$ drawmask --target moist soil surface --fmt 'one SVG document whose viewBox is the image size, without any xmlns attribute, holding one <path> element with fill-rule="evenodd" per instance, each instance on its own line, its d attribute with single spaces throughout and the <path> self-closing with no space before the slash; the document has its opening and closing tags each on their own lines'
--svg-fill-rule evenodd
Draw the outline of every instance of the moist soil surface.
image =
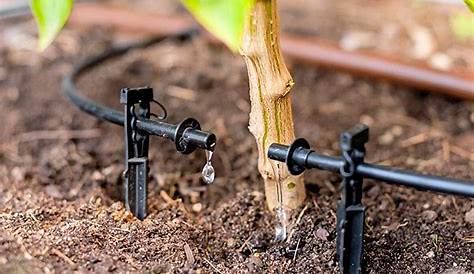
<svg viewBox="0 0 474 274">
<path fill-rule="evenodd" d="M 121 192 L 124 153 L 122 128 L 96 119 L 77 110 L 61 95 L 60 84 L 62 76 L 87 55 L 98 53 L 125 39 L 103 28 L 84 31 L 66 29 L 55 44 L 41 56 L 30 50 L 12 46 L 13 41 L 31 42 L 34 36 L 27 31 L 1 42 L 0 114 L 2 120 L 0 139 L 0 273 L 87 273 L 91 272 L 208 273 L 338 273 L 339 269 L 335 256 L 335 212 L 340 181 L 338 175 L 314 170 L 306 173 L 308 198 L 303 207 L 293 213 L 287 242 L 277 242 L 274 238 L 275 217 L 266 209 L 262 181 L 256 169 L 256 145 L 247 128 L 249 107 L 247 74 L 241 58 L 230 53 L 226 49 L 210 45 L 200 38 L 184 43 L 168 41 L 146 49 L 134 51 L 87 73 L 78 83 L 85 94 L 107 105 L 119 108 L 119 92 L 121 88 L 148 85 L 155 89 L 155 96 L 168 110 L 168 121 L 175 123 L 187 117 L 198 118 L 203 129 L 214 132 L 219 138 L 213 158 L 216 179 L 213 185 L 205 185 L 199 175 L 206 159 L 202 150 L 186 156 L 178 154 L 170 141 L 152 137 L 150 151 L 149 217 L 140 222 L 124 209 Z M 371 140 L 367 146 L 367 161 L 462 179 L 473 179 L 474 104 L 385 83 L 331 71 L 303 66 L 290 61 L 296 84 L 293 102 L 297 136 L 306 138 L 321 154 L 338 155 L 339 134 L 360 121 L 370 126 Z M 366 207 L 365 261 L 367 273 L 473 273 L 473 200 L 456 196 L 436 194 L 367 180 L 364 186 L 364 203 Z M 33 23 L 20 20 L 9 23 L 10 28 L 31 29 Z"/>
</svg>

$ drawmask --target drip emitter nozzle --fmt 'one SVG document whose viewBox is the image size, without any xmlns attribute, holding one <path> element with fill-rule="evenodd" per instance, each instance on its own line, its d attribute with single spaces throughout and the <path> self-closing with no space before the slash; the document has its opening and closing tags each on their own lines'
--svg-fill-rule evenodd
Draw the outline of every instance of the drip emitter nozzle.
<svg viewBox="0 0 474 274">
<path fill-rule="evenodd" d="M 297 139 L 291 145 L 273 144 L 269 147 L 268 157 L 276 161 L 285 162 L 290 173 L 294 175 L 300 174 L 307 169 L 315 168 L 339 173 L 343 179 L 341 193 L 341 198 L 338 203 L 336 231 L 337 253 L 341 272 L 345 274 L 362 273 L 362 262 L 365 209 L 362 203 L 362 185 L 364 177 L 395 184 L 408 186 L 420 189 L 429 190 L 472 197 L 474 197 L 474 182 L 421 174 L 410 171 L 397 170 L 384 166 L 364 163 L 365 152 L 365 144 L 369 139 L 369 129 L 366 125 L 358 124 L 350 130 L 341 134 L 341 145 L 342 157 L 333 157 L 319 154 L 310 149 L 309 143 L 304 139 Z"/>
<path fill-rule="evenodd" d="M 201 131 L 199 122 L 193 118 L 187 118 L 178 124 L 171 124 L 160 121 L 148 120 L 150 121 L 144 121 L 138 120 L 136 125 L 139 130 L 142 130 L 150 134 L 166 138 L 174 142 L 176 147 L 177 151 L 183 154 L 187 154 L 191 153 L 198 148 L 213 151 L 216 144 L 216 136 L 212 133 Z"/>
<path fill-rule="evenodd" d="M 199 148 L 211 151 L 215 150 L 216 140 L 216 136 L 212 133 L 202 131 L 199 122 L 192 118 L 188 118 L 177 124 L 172 124 L 156 120 L 150 120 L 151 113 L 150 108 L 151 102 L 156 102 L 153 98 L 153 90 L 148 87 L 129 89 L 131 88 L 122 89 L 120 101 L 124 106 L 124 123 L 126 148 L 125 153 L 126 167 L 124 175 L 125 193 L 125 199 L 126 207 L 138 218 L 142 220 L 147 214 L 148 163 L 149 135 L 155 135 L 172 140 L 175 144 L 177 151 L 183 154 L 189 154 Z"/>
</svg>

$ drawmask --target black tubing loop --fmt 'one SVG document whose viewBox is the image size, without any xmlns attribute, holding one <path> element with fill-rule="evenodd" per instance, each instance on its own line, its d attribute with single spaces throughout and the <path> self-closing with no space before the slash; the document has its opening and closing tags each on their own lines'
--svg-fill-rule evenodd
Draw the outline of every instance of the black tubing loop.
<svg viewBox="0 0 474 274">
<path fill-rule="evenodd" d="M 194 27 L 181 33 L 169 36 L 158 37 L 129 45 L 113 48 L 100 54 L 87 59 L 74 68 L 72 72 L 64 77 L 62 84 L 64 95 L 75 105 L 81 110 L 95 117 L 118 125 L 123 126 L 125 117 L 122 112 L 100 104 L 79 94 L 74 82 L 83 74 L 105 61 L 121 56 L 131 50 L 136 49 L 145 48 L 154 44 L 171 40 L 181 42 L 187 41 L 198 35 L 200 30 Z M 177 130 L 179 126 L 151 119 L 141 119 L 136 121 L 137 128 L 150 134 L 160 136 L 178 142 L 178 151 L 187 154 L 198 148 L 214 151 L 217 137 L 214 134 L 206 132 L 200 130 L 199 122 L 189 117 L 179 125 L 183 126 L 177 135 Z M 166 118 L 167 112 L 163 105 L 157 101 L 153 100 L 163 111 L 162 119 Z M 189 122 L 184 124 L 183 122 Z"/>
<path fill-rule="evenodd" d="M 131 50 L 136 49 L 144 48 L 160 42 L 171 40 L 183 42 L 188 40 L 198 34 L 199 30 L 195 28 L 193 28 L 178 34 L 170 36 L 157 37 L 147 40 L 129 45 L 116 47 L 106 51 L 100 54 L 87 59 L 74 68 L 72 72 L 64 77 L 62 84 L 63 92 L 70 101 L 80 109 L 85 112 L 100 119 L 108 121 L 115 124 L 123 126 L 124 121 L 124 117 L 123 113 L 106 106 L 97 103 L 83 96 L 79 95 L 79 91 L 75 85 L 75 81 L 79 79 L 80 76 L 105 61 L 121 56 Z M 141 124 L 146 123 L 150 120 L 143 120 Z"/>
</svg>

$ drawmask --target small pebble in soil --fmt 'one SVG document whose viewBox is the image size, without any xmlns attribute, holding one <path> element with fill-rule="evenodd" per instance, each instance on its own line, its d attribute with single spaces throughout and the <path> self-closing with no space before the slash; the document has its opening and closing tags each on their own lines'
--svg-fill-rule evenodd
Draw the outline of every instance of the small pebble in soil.
<svg viewBox="0 0 474 274">
<path fill-rule="evenodd" d="M 329 232 L 326 229 L 322 228 L 318 228 L 316 232 L 316 236 L 320 239 L 324 241 L 327 241 L 327 237 L 329 236 Z"/>
<path fill-rule="evenodd" d="M 371 187 L 367 193 L 368 197 L 369 197 L 373 198 L 378 196 L 380 192 L 381 191 L 380 186 L 376 185 L 372 187 Z"/>
<path fill-rule="evenodd" d="M 261 259 L 258 257 L 258 253 L 256 253 L 249 257 L 248 261 L 247 266 L 251 272 L 253 272 L 261 268 L 263 264 Z"/>
<path fill-rule="evenodd" d="M 440 52 L 437 52 L 433 54 L 429 60 L 429 62 L 434 68 L 442 70 L 448 70 L 452 67 L 453 61 L 453 59 L 448 55 L 444 53 Z"/>
<path fill-rule="evenodd" d="M 393 134 L 390 132 L 386 132 L 378 138 L 378 140 L 379 144 L 384 145 L 389 145 L 393 143 L 394 139 L 395 139 Z"/>
<path fill-rule="evenodd" d="M 192 205 L 192 210 L 197 213 L 201 212 L 202 208 L 202 204 L 201 203 L 197 203 Z"/>
<path fill-rule="evenodd" d="M 50 197 L 54 198 L 59 199 L 63 198 L 63 196 L 61 192 L 57 186 L 55 185 L 50 184 L 45 187 L 46 192 Z"/>
<path fill-rule="evenodd" d="M 97 170 L 93 172 L 91 178 L 94 181 L 101 181 L 105 180 L 105 176 L 99 171 L 97 171 Z"/>
<path fill-rule="evenodd" d="M 226 241 L 227 247 L 231 248 L 235 246 L 236 245 L 236 241 L 232 238 L 230 238 Z"/>
<path fill-rule="evenodd" d="M 435 257 L 435 253 L 433 251 L 429 251 L 426 255 L 426 257 L 431 258 Z"/>
<path fill-rule="evenodd" d="M 434 221 L 438 216 L 438 215 L 435 211 L 431 210 L 427 210 L 421 213 L 422 217 L 425 221 L 426 221 L 430 223 Z"/>
<path fill-rule="evenodd" d="M 381 204 L 379 206 L 379 210 L 383 211 L 387 209 L 389 202 L 386 200 L 382 200 Z"/>
<path fill-rule="evenodd" d="M 467 212 L 466 211 L 465 217 L 465 221 L 471 224 L 474 224 L 474 208 L 470 208 L 472 209 Z"/>
<path fill-rule="evenodd" d="M 362 115 L 359 120 L 361 123 L 365 124 L 370 127 L 371 126 L 374 124 L 374 118 L 370 117 L 372 116 L 366 115 Z"/>
<path fill-rule="evenodd" d="M 401 126 L 397 125 L 394 126 L 390 129 L 392 130 L 390 130 L 393 135 L 399 137 L 397 136 L 401 136 L 403 133 L 403 128 Z"/>
<path fill-rule="evenodd" d="M 24 180 L 25 178 L 25 171 L 22 169 L 18 167 L 14 167 L 11 171 L 11 174 L 16 183 Z"/>
</svg>

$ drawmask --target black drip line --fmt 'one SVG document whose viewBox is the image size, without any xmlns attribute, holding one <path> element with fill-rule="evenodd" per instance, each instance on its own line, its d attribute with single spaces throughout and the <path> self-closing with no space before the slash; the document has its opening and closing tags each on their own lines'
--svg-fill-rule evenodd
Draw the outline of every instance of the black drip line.
<svg viewBox="0 0 474 274">
<path fill-rule="evenodd" d="M 200 122 L 190 117 L 176 125 L 163 122 L 167 115 L 167 110 L 162 104 L 153 99 L 153 90 L 147 87 L 121 89 L 120 101 L 124 106 L 124 112 L 117 111 L 80 95 L 74 83 L 84 73 L 106 61 L 126 54 L 129 50 L 144 48 L 168 40 L 184 42 L 189 40 L 199 32 L 193 29 L 176 35 L 156 38 L 131 45 L 113 48 L 98 55 L 88 58 L 77 66 L 63 79 L 63 90 L 68 99 L 81 110 L 98 118 L 124 127 L 125 137 L 125 156 L 126 166 L 124 174 L 125 204 L 130 211 L 141 220 L 147 216 L 148 161 L 149 135 L 154 135 L 172 140 L 175 144 L 177 152 L 188 154 L 198 148 L 213 151 L 216 143 L 216 135 L 200 130 Z M 310 149 L 309 143 L 303 138 L 297 139 L 289 146 L 281 144 L 272 144 L 268 151 L 268 158 L 282 162 L 285 162 L 291 174 L 296 175 L 313 168 L 339 173 L 342 179 L 341 198 L 337 207 L 336 242 L 337 254 L 341 273 L 364 273 L 363 256 L 365 209 L 362 203 L 362 186 L 364 177 L 393 184 L 413 187 L 420 190 L 427 190 L 470 197 L 474 197 L 474 182 L 416 173 L 363 162 L 366 154 L 365 145 L 369 139 L 369 128 L 365 125 L 359 124 L 342 134 L 340 139 L 341 157 L 335 157 L 319 154 Z M 163 111 L 162 117 L 150 113 L 150 103 L 156 103 Z M 154 115 L 158 120 L 150 119 Z"/>
<path fill-rule="evenodd" d="M 335 157 L 323 155 L 311 150 L 309 143 L 303 138 L 297 139 L 289 146 L 281 144 L 272 144 L 268 151 L 268 158 L 285 163 L 291 174 L 296 175 L 303 173 L 307 169 L 319 169 L 341 174 L 342 182 L 340 197 L 337 207 L 336 216 L 336 251 L 341 272 L 345 274 L 355 274 L 364 273 L 363 250 L 365 218 L 365 208 L 362 202 L 363 191 L 362 186 L 364 178 L 368 178 L 393 184 L 413 187 L 420 190 L 427 190 L 470 197 L 474 197 L 474 181 L 469 181 L 422 174 L 411 171 L 396 169 L 385 166 L 365 163 L 364 159 L 366 154 L 365 144 L 369 141 L 369 127 L 363 124 L 358 124 L 351 129 L 343 133 L 340 138 L 341 157 Z"/>
<path fill-rule="evenodd" d="M 121 89 L 120 101 L 124 106 L 123 112 L 107 107 L 81 95 L 75 84 L 79 77 L 104 62 L 126 54 L 130 50 L 145 48 L 158 43 L 171 40 L 181 42 L 190 40 L 198 32 L 194 29 L 175 35 L 156 38 L 130 45 L 112 48 L 96 56 L 90 57 L 75 67 L 64 79 L 62 85 L 64 93 L 69 100 L 81 110 L 95 117 L 124 127 L 125 139 L 125 158 L 126 166 L 124 174 L 124 198 L 126 206 L 136 217 L 142 220 L 147 216 L 148 165 L 149 136 L 153 135 L 169 139 L 174 142 L 177 151 L 183 154 L 189 154 L 198 149 L 214 151 L 216 143 L 216 136 L 212 133 L 201 130 L 200 122 L 193 118 L 187 118 L 178 124 L 171 124 L 163 121 L 167 116 L 168 112 L 164 106 L 153 98 L 153 89 L 146 87 Z M 150 108 L 151 104 L 157 104 L 163 112 L 161 116 L 151 113 Z M 150 119 L 153 115 L 157 119 Z"/>
</svg>

